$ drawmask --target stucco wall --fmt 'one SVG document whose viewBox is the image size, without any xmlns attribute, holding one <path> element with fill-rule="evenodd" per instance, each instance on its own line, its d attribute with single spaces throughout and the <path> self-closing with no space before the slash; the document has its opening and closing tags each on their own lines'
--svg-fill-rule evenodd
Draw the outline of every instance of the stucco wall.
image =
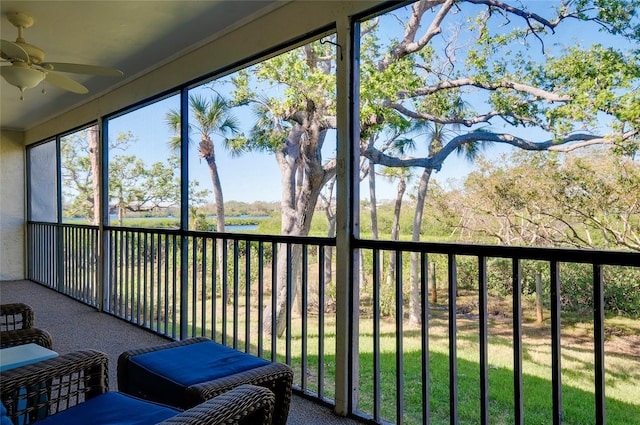
<svg viewBox="0 0 640 425">
<path fill-rule="evenodd" d="M 24 257 L 25 213 L 25 151 L 23 137 L 23 133 L 3 130 L 0 134 L 0 280 L 24 279 L 25 275 Z"/>
</svg>

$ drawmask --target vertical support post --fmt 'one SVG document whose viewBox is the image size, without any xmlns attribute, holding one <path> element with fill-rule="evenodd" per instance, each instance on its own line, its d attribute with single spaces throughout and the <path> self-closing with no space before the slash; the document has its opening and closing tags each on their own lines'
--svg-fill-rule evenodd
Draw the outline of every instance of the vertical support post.
<svg viewBox="0 0 640 425">
<path fill-rule="evenodd" d="M 357 27 L 348 16 L 341 16 L 337 23 L 337 48 L 336 55 L 337 69 L 336 73 L 337 107 L 337 200 L 336 227 L 336 370 L 335 395 L 335 412 L 340 415 L 345 415 L 353 411 L 357 401 L 358 375 L 358 319 L 357 275 L 359 260 L 358 251 L 353 248 L 353 239 L 359 235 L 358 210 L 359 199 L 357 170 L 355 166 L 359 153 L 358 143 L 359 137 L 358 119 L 359 115 L 358 103 L 359 95 L 358 58 Z"/>
<path fill-rule="evenodd" d="M 480 354 L 479 352 L 480 364 L 480 421 L 481 425 L 490 425 L 489 408 L 489 378 L 488 355 L 488 305 L 487 282 L 487 259 L 483 256 L 478 256 L 478 263 L 479 309 L 479 338 Z"/>
<path fill-rule="evenodd" d="M 100 201 L 98 207 L 99 220 L 98 241 L 98 309 L 101 313 L 105 311 L 105 305 L 108 298 L 108 294 L 109 270 L 108 265 L 111 260 L 111 253 L 109 249 L 109 239 L 110 235 L 109 231 L 104 227 L 108 225 L 108 174 L 107 170 L 108 164 L 108 140 L 109 134 L 108 121 L 98 120 L 99 142 L 99 168 L 98 184 L 100 188 Z"/>
<path fill-rule="evenodd" d="M 457 425 L 459 420 L 458 413 L 458 379 L 457 346 L 457 262 L 455 254 L 448 254 L 448 281 L 449 286 L 448 290 L 449 304 L 448 308 L 449 352 L 449 383 L 450 425 Z"/>
<path fill-rule="evenodd" d="M 562 404 L 562 379 L 561 356 L 561 319 L 560 312 L 561 308 L 560 287 L 560 269 L 557 261 L 550 261 L 550 268 L 551 300 L 551 316 L 552 358 L 552 389 L 553 425 L 561 425 L 563 421 Z"/>
<path fill-rule="evenodd" d="M 512 283 L 513 287 L 512 302 L 513 332 L 514 392 L 514 424 L 519 425 L 524 425 L 523 381 L 522 374 L 522 309 L 521 305 L 522 281 L 522 272 L 521 263 L 519 259 L 514 258 L 512 265 Z"/>
<path fill-rule="evenodd" d="M 605 386 L 605 369 L 604 360 L 605 356 L 604 345 L 604 310 L 605 306 L 604 301 L 604 281 L 601 265 L 593 264 L 593 271 L 594 327 L 594 364 L 595 382 L 596 423 L 606 425 L 606 409 Z"/>
<path fill-rule="evenodd" d="M 420 284 L 421 310 L 421 345 L 422 351 L 421 360 L 422 382 L 422 423 L 426 425 L 431 425 L 430 400 L 430 371 L 429 366 L 430 362 L 429 341 L 429 312 L 428 289 L 429 276 L 428 269 L 428 254 L 421 252 L 420 255 L 421 280 Z"/>
<path fill-rule="evenodd" d="M 181 146 L 181 155 L 180 159 L 181 169 L 181 192 L 180 227 L 180 302 L 180 323 L 179 338 L 184 339 L 188 337 L 188 269 L 189 265 L 188 250 L 188 239 L 185 232 L 188 230 L 188 193 L 189 174 L 188 171 L 188 154 L 189 124 L 188 120 L 189 112 L 189 108 L 188 89 L 182 89 L 180 95 L 180 109 L 181 119 L 180 124 Z"/>
<path fill-rule="evenodd" d="M 62 292 L 63 290 L 65 277 L 64 256 L 64 240 L 63 229 L 61 225 L 62 221 L 62 187 L 61 164 L 61 143 L 60 136 L 56 136 L 56 141 L 56 214 L 55 237 L 55 247 L 56 277 L 55 287 L 58 292 Z"/>
<path fill-rule="evenodd" d="M 401 425 L 405 414 L 404 395 L 404 349 L 403 340 L 404 336 L 403 325 L 404 316 L 403 307 L 403 300 L 402 251 L 394 251 L 389 254 L 396 256 L 395 263 L 395 287 L 396 297 L 395 301 L 396 327 L 396 351 L 395 355 L 396 359 L 396 423 Z"/>
<path fill-rule="evenodd" d="M 31 150 L 28 148 L 24 150 L 23 158 L 23 162 L 25 165 L 25 186 L 24 209 L 26 213 L 26 230 L 25 234 L 26 236 L 23 255 L 26 260 L 24 267 L 25 276 L 29 279 L 34 280 L 34 239 L 34 231 L 33 227 L 30 223 L 31 219 L 31 204 L 30 200 L 31 186 L 31 165 L 30 154 Z"/>
</svg>

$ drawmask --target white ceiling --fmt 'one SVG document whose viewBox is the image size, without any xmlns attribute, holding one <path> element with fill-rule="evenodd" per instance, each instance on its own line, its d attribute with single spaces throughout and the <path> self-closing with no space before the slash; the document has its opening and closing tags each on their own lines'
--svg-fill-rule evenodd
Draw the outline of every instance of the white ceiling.
<svg viewBox="0 0 640 425">
<path fill-rule="evenodd" d="M 2 39 L 16 41 L 17 29 L 5 18 L 8 11 L 25 13 L 34 19 L 34 25 L 23 32 L 26 41 L 43 49 L 46 54 L 45 61 L 91 64 L 121 69 L 125 74 L 123 78 L 97 77 L 75 74 L 66 74 L 89 88 L 89 94 L 81 95 L 67 92 L 44 82 L 47 94 L 42 94 L 41 86 L 25 91 L 23 101 L 19 100 L 19 90 L 0 78 L 0 128 L 22 130 L 32 127 L 80 104 L 153 68 L 173 57 L 213 39 L 228 28 L 247 22 L 274 8 L 281 0 L 170 0 L 46 1 L 13 1 L 1 0 L 0 7 L 2 14 L 0 26 Z"/>
</svg>

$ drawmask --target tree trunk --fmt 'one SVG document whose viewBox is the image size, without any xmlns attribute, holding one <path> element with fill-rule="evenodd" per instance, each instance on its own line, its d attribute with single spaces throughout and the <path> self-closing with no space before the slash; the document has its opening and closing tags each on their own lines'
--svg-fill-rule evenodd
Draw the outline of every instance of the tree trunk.
<svg viewBox="0 0 640 425">
<path fill-rule="evenodd" d="M 332 207 L 333 191 L 335 181 L 335 177 L 330 183 L 328 189 L 329 197 L 326 201 L 324 210 L 329 226 L 327 234 L 328 237 L 335 237 L 336 229 L 336 214 Z M 332 264 L 333 250 L 331 246 L 324 247 L 324 258 L 323 281 L 325 288 L 332 280 Z M 319 305 L 319 311 L 324 311 L 324 305 Z"/>
<path fill-rule="evenodd" d="M 216 232 L 225 232 L 225 219 L 224 204 L 222 188 L 215 160 L 215 157 L 207 157 L 206 160 L 209 167 L 210 175 L 212 180 L 213 186 L 214 197 L 216 205 Z"/>
<path fill-rule="evenodd" d="M 118 218 L 119 226 L 123 226 L 123 221 L 125 210 L 121 205 L 122 204 L 119 204 L 118 209 Z"/>
<path fill-rule="evenodd" d="M 99 133 L 98 126 L 93 126 L 88 130 L 89 138 L 89 148 L 91 168 L 92 178 L 93 202 L 93 225 L 98 225 L 100 221 L 100 195 L 99 172 L 100 167 L 99 160 Z"/>
<path fill-rule="evenodd" d="M 536 324 L 540 327 L 543 323 L 543 308 L 542 301 L 543 297 L 542 290 L 542 282 L 540 273 L 536 273 L 535 277 L 536 285 Z"/>
<path fill-rule="evenodd" d="M 403 196 L 406 190 L 406 179 L 402 176 L 398 184 L 397 193 L 394 205 L 394 216 L 391 235 L 391 241 L 397 241 L 399 237 L 399 222 Z M 386 286 L 387 290 L 386 293 L 388 297 L 395 292 L 395 286 L 394 281 L 395 277 L 396 259 L 396 255 L 392 252 L 390 254 L 387 273 Z M 393 308 L 389 298 L 387 299 L 388 305 L 386 306 L 387 313 L 391 312 Z M 403 293 L 396 293 L 396 297 L 402 297 Z"/>
<path fill-rule="evenodd" d="M 418 253 L 411 253 L 410 266 L 410 283 L 411 287 L 409 309 L 409 321 L 416 324 L 421 324 L 420 282 L 419 275 L 419 258 Z M 412 228 L 412 241 L 416 242 L 420 241 L 421 227 L 424 209 L 425 201 L 428 189 L 430 179 L 433 169 L 425 168 L 419 182 L 416 205 Z"/>
<path fill-rule="evenodd" d="M 373 161 L 369 161 L 369 186 L 370 208 L 370 214 L 372 237 L 373 240 L 378 240 L 379 236 L 377 214 L 376 178 L 375 171 L 375 164 Z M 374 270 L 373 273 L 381 273 L 383 266 L 383 262 L 384 254 L 381 250 L 379 253 L 379 270 Z M 361 255 L 360 267 L 361 271 L 361 282 L 365 282 L 366 279 L 363 268 L 364 262 L 362 256 L 363 254 L 361 250 L 360 256 Z"/>
<path fill-rule="evenodd" d="M 215 149 L 213 143 L 209 137 L 204 135 L 200 143 L 200 151 L 207 163 L 213 187 L 214 197 L 216 208 L 216 232 L 225 232 L 225 220 L 224 203 L 222 187 L 217 167 L 215 156 Z M 221 276 L 225 267 L 227 266 L 223 260 L 224 241 L 221 239 L 217 239 L 218 265 L 218 274 Z M 222 302 L 225 306 L 228 302 L 228 292 L 222 292 L 227 295 L 227 299 L 223 299 Z M 222 282 L 223 286 L 227 282 Z"/>
<path fill-rule="evenodd" d="M 379 238 L 378 230 L 377 209 L 376 187 L 375 176 L 375 163 L 370 160 L 369 167 L 369 183 L 370 207 L 371 227 L 373 240 L 378 240 Z"/>
<path fill-rule="evenodd" d="M 430 264 L 431 290 L 431 301 L 434 305 L 438 303 L 437 290 L 437 285 L 436 266 L 435 262 L 431 262 Z"/>
<path fill-rule="evenodd" d="M 322 188 L 329 178 L 334 177 L 324 172 L 319 153 L 327 131 L 317 129 L 317 124 L 305 120 L 304 125 L 297 124 L 293 126 L 286 141 L 284 150 L 276 153 L 276 157 L 281 171 L 283 185 L 281 202 L 282 214 L 281 230 L 283 235 L 298 236 L 308 236 L 314 211 Z M 277 300 L 275 313 L 270 306 L 265 307 L 265 318 L 264 325 L 266 332 L 271 332 L 272 322 L 275 315 L 277 336 L 281 336 L 286 328 L 286 308 L 292 308 L 299 296 L 301 288 L 300 275 L 301 246 L 293 245 L 290 267 L 293 281 L 292 286 L 295 291 L 290 298 L 291 305 L 287 306 L 287 254 L 285 249 L 279 249 L 277 264 L 278 264 L 276 288 Z M 300 168 L 304 168 L 304 173 L 300 174 Z M 299 301 L 297 309 L 301 310 Z"/>
</svg>

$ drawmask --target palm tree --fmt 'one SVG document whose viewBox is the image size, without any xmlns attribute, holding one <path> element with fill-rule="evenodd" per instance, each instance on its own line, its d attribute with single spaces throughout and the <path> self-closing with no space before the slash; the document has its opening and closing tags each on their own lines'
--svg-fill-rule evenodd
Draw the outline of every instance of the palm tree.
<svg viewBox="0 0 640 425">
<path fill-rule="evenodd" d="M 418 188 L 416 196 L 416 207 L 412 227 L 412 241 L 416 242 L 420 241 L 421 228 L 426 197 L 430 181 L 434 168 L 425 168 L 418 183 Z M 438 153 L 446 143 L 451 135 L 454 135 L 455 126 L 451 130 L 444 125 L 436 123 L 431 124 L 424 121 L 416 124 L 418 128 L 424 128 L 428 139 L 428 156 L 432 157 Z M 412 253 L 410 261 L 410 283 L 411 287 L 409 307 L 409 318 L 412 323 L 421 323 L 420 306 L 420 285 L 418 277 L 419 266 L 417 253 Z M 469 161 L 473 161 L 484 146 L 482 143 L 471 143 L 464 144 L 457 148 L 457 155 L 463 155 Z M 459 114 L 466 105 L 463 104 L 459 104 L 454 112 Z"/>
<path fill-rule="evenodd" d="M 407 183 L 412 177 L 411 168 L 407 167 L 396 167 L 392 168 L 385 168 L 381 173 L 387 180 L 398 180 L 396 196 L 394 203 L 394 207 L 393 222 L 391 230 L 391 240 L 395 241 L 399 240 L 400 228 L 400 215 L 404 195 L 406 191 Z M 393 311 L 392 295 L 395 288 L 394 283 L 397 261 L 396 257 L 392 251 L 389 257 L 387 274 L 386 275 L 386 284 L 384 293 L 387 295 L 381 302 L 382 314 L 391 314 Z M 395 297 L 402 297 L 402 293 L 398 293 Z"/>
<path fill-rule="evenodd" d="M 193 94 L 189 96 L 190 112 L 194 119 L 189 121 L 189 134 L 194 131 L 200 134 L 201 139 L 198 145 L 199 156 L 206 161 L 212 182 L 216 208 L 216 231 L 221 232 L 225 231 L 224 219 L 225 215 L 223 193 L 215 155 L 215 146 L 211 137 L 217 135 L 222 137 L 224 146 L 228 147 L 228 137 L 238 133 L 238 120 L 231 112 L 232 104 L 217 92 L 213 98 L 207 98 L 200 94 Z M 182 142 L 180 136 L 181 118 L 180 111 L 170 110 L 166 116 L 167 125 L 173 130 L 176 135 L 169 142 L 173 149 L 179 150 Z"/>
</svg>

